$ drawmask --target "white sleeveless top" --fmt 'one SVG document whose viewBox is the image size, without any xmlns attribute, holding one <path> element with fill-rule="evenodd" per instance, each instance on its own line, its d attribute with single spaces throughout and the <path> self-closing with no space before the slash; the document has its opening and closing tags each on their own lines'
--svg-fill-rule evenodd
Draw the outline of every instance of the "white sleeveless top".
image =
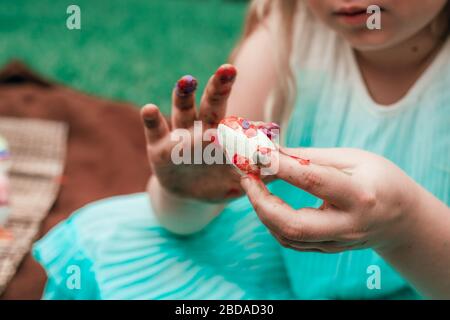
<svg viewBox="0 0 450 320">
<path fill-rule="evenodd" d="M 298 13 L 295 34 L 296 43 L 292 62 L 296 70 L 298 85 L 298 99 L 290 121 L 286 144 L 292 147 L 352 147 L 364 149 L 381 155 L 393 161 L 415 180 L 448 205 L 450 201 L 450 40 L 446 43 L 430 66 L 404 97 L 389 107 L 380 105 L 371 98 L 360 72 L 350 45 L 332 30 L 304 10 Z M 353 251 L 336 254 L 303 253 L 285 250 L 284 256 L 293 289 L 299 298 L 412 298 L 419 297 L 410 286 L 372 250 Z M 318 199 L 282 182 L 277 182 L 271 187 L 274 193 L 282 195 L 287 202 L 298 208 L 308 206 L 317 207 L 321 203 Z M 370 290 L 366 283 L 374 264 L 381 270 L 381 289 Z"/>
</svg>

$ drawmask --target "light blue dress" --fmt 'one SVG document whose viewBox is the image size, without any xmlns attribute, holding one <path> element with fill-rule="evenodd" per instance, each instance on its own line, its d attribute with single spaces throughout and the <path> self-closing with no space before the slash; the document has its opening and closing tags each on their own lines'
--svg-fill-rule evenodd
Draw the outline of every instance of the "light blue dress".
<svg viewBox="0 0 450 320">
<path fill-rule="evenodd" d="M 200 233 L 187 237 L 177 237 L 164 230 L 156 221 L 146 194 L 134 194 L 96 202 L 78 210 L 68 220 L 61 223 L 34 246 L 33 255 L 47 270 L 48 280 L 44 295 L 46 299 L 332 299 L 340 298 L 359 299 L 387 298 L 398 299 L 421 298 L 410 285 L 371 249 L 336 254 L 302 253 L 281 248 L 258 220 L 246 197 L 238 199 L 229 204 L 219 217 Z M 287 144 L 292 147 L 358 147 L 383 155 L 398 165 L 414 179 L 448 205 L 450 200 L 450 43 L 446 45 L 433 64 L 404 98 L 395 105 L 387 108 L 376 104 L 370 97 L 366 90 L 350 49 L 332 37 L 320 43 L 327 43 L 328 51 L 318 64 L 313 55 L 306 58 L 298 66 L 299 96 L 287 134 Z M 271 190 L 296 208 L 320 205 L 320 200 L 278 180 L 270 186 Z M 374 267 L 379 271 L 379 286 L 374 287 L 367 284 Z M 311 49 L 318 44 L 310 44 Z"/>
<path fill-rule="evenodd" d="M 288 299 L 292 296 L 279 247 L 257 219 L 246 197 L 235 201 L 204 231 L 189 237 L 177 237 L 164 230 L 157 222 L 152 212 L 147 194 L 143 193 L 108 199 L 91 204 L 81 209 L 66 221 L 60 224 L 34 246 L 34 257 L 47 269 L 48 279 L 44 295 L 45 299 Z"/>
</svg>

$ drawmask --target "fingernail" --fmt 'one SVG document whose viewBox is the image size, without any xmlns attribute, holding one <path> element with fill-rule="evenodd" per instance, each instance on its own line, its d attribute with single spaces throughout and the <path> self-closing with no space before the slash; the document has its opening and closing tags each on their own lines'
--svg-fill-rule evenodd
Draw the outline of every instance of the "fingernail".
<svg viewBox="0 0 450 320">
<path fill-rule="evenodd" d="M 241 181 L 247 184 L 251 183 L 251 181 L 260 181 L 260 179 L 258 175 L 252 173 L 248 173 L 241 176 Z"/>
<path fill-rule="evenodd" d="M 148 118 L 144 119 L 145 126 L 150 129 L 156 128 L 158 126 L 158 122 L 157 118 Z"/>
<path fill-rule="evenodd" d="M 216 72 L 216 74 L 219 78 L 222 83 L 227 83 L 232 81 L 235 79 L 237 72 L 236 68 L 233 65 L 229 64 L 223 64 Z"/>
<path fill-rule="evenodd" d="M 178 80 L 176 87 L 176 92 L 178 96 L 187 96 L 191 94 L 196 90 L 197 86 L 197 81 L 194 77 L 190 75 L 185 75 L 187 76 L 183 76 L 180 80 Z"/>
<path fill-rule="evenodd" d="M 249 179 L 248 175 L 244 175 L 242 176 L 241 177 L 241 186 L 245 189 L 243 190 L 247 190 L 248 187 L 250 182 L 250 177 Z"/>
</svg>

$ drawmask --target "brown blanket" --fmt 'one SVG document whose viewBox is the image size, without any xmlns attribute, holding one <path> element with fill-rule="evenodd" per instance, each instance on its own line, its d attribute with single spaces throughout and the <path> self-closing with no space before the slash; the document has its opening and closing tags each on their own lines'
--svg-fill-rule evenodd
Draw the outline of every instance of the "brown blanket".
<svg viewBox="0 0 450 320">
<path fill-rule="evenodd" d="M 144 136 L 138 110 L 130 104 L 110 101 L 90 96 L 44 79 L 28 69 L 21 63 L 13 62 L 0 71 L 0 114 L 4 116 L 48 119 L 67 122 L 69 129 L 66 165 L 59 196 L 42 225 L 39 237 L 41 237 L 60 221 L 66 218 L 76 209 L 92 201 L 111 196 L 143 191 L 150 173 L 146 157 Z M 44 271 L 31 256 L 27 255 L 3 295 L 1 299 L 40 299 L 46 279 Z"/>
</svg>

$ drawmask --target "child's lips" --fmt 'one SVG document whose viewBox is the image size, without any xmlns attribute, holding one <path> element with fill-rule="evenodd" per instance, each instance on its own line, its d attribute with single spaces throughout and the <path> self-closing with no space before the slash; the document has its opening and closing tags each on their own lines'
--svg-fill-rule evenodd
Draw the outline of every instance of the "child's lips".
<svg viewBox="0 0 450 320">
<path fill-rule="evenodd" d="M 361 25 L 366 23 L 368 17 L 365 11 L 361 13 L 351 14 L 338 14 L 336 15 L 339 20 L 347 24 L 356 25 Z"/>
<path fill-rule="evenodd" d="M 346 7 L 343 7 L 337 10 L 333 11 L 333 16 L 334 16 L 341 21 L 346 24 L 355 25 L 359 25 L 366 24 L 369 14 L 366 7 L 358 6 L 350 6 Z M 384 9 L 380 7 L 381 11 L 384 11 Z"/>
</svg>

